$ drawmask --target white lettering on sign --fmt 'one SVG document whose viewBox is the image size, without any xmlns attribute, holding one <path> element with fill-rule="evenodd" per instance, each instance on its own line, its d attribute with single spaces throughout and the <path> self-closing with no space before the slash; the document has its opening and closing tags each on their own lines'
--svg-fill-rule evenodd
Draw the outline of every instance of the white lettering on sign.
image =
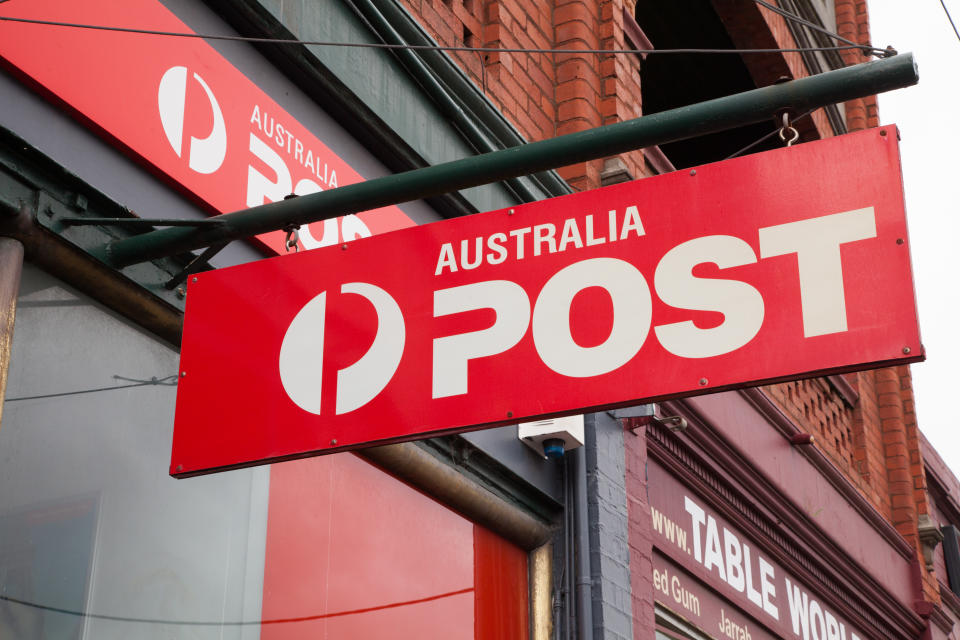
<svg viewBox="0 0 960 640">
<path fill-rule="evenodd" d="M 594 215 L 586 215 L 582 221 L 577 218 L 567 218 L 559 231 L 552 222 L 511 230 L 507 233 L 497 232 L 489 236 L 461 240 L 459 244 L 448 242 L 440 247 L 435 275 L 439 276 L 446 271 L 454 273 L 460 270 L 472 270 L 485 263 L 492 265 L 500 264 L 509 258 L 522 261 L 527 255 L 538 256 L 628 239 L 631 235 L 641 237 L 646 234 L 636 205 L 630 205 L 621 214 L 614 210 L 609 211 L 605 222 L 594 223 Z"/>
<path fill-rule="evenodd" d="M 809 337 L 847 331 L 847 323 L 840 244 L 876 237 L 876 227 L 874 209 L 871 207 L 759 229 L 761 259 L 797 253 L 802 313 L 805 337 Z"/>
<path fill-rule="evenodd" d="M 768 614 L 775 620 L 779 620 L 779 610 L 775 604 L 776 590 L 773 582 L 774 574 L 773 566 L 760 554 L 756 553 L 756 566 L 751 561 L 751 550 L 749 545 L 740 542 L 734 533 L 723 527 L 724 544 L 720 543 L 720 536 L 716 520 L 689 497 L 685 497 L 684 508 L 691 518 L 693 549 L 693 554 L 696 561 L 702 564 L 707 571 L 712 571 L 738 592 L 746 592 L 749 600 Z"/>
<path fill-rule="evenodd" d="M 291 132 L 289 127 L 285 127 L 266 111 L 260 109 L 259 105 L 255 105 L 252 113 L 250 123 L 256 125 L 258 130 L 279 149 L 284 152 L 329 188 L 336 188 L 338 183 L 335 169 L 329 168 L 326 162 L 322 162 L 320 154 L 314 154 L 313 150 L 307 148 L 305 153 L 305 145 Z"/>
<path fill-rule="evenodd" d="M 702 329 L 689 320 L 653 326 L 652 292 L 643 273 L 627 261 L 611 257 L 589 258 L 564 266 L 548 279 L 534 301 L 520 285 L 508 280 L 490 280 L 433 291 L 433 318 L 483 309 L 495 310 L 495 322 L 487 329 L 433 339 L 432 399 L 469 394 L 469 361 L 499 355 L 515 347 L 530 330 L 538 356 L 547 368 L 565 377 L 588 378 L 614 371 L 633 359 L 645 343 L 651 328 L 660 344 L 670 353 L 687 358 L 710 358 L 745 347 L 758 333 L 764 322 L 764 297 L 753 285 L 737 280 L 693 276 L 695 266 L 711 263 L 721 270 L 757 263 L 756 253 L 744 239 L 725 235 L 711 235 L 688 240 L 665 252 L 653 273 L 654 291 L 663 302 L 678 309 L 719 312 L 725 317 L 719 326 Z M 796 253 L 805 338 L 847 330 L 840 245 L 876 236 L 874 209 L 870 207 L 759 229 L 760 260 Z M 497 265 L 508 259 L 520 260 L 646 234 L 635 205 L 621 212 L 610 210 L 604 227 L 594 223 L 593 215 L 567 219 L 559 230 L 552 224 L 541 224 L 441 245 L 435 275 L 473 270 L 483 263 Z M 350 284 L 341 291 L 365 296 L 374 306 L 381 324 L 374 345 L 364 359 L 339 373 L 336 414 L 346 413 L 367 404 L 385 388 L 402 360 L 405 338 L 403 312 L 389 293 L 372 285 Z M 694 554 L 703 564 L 767 612 L 777 618 L 770 564 L 760 556 L 752 566 L 749 547 L 729 531 L 720 532 L 715 522 L 694 520 Z M 282 383 L 291 399 L 309 413 L 318 413 L 326 298 L 322 293 L 302 307 L 285 334 L 280 358 Z M 602 289 L 612 302 L 613 320 L 609 335 L 598 346 L 579 346 L 571 335 L 570 310 L 577 293 L 593 286 Z M 289 187 L 289 176 L 279 155 L 254 133 L 250 136 L 250 150 L 275 170 L 275 182 L 251 167 L 248 187 L 260 197 L 277 198 Z M 320 245 L 335 235 L 326 226 Z"/>
<path fill-rule="evenodd" d="M 548 367 L 559 374 L 571 377 L 588 377 L 600 375 L 615 370 L 633 358 L 645 342 L 652 315 L 650 292 L 643 276 L 631 263 L 611 258 L 595 258 L 574 263 L 558 271 L 544 286 L 537 300 L 532 317 L 532 334 L 539 356 Z M 601 287 L 613 300 L 613 325 L 610 335 L 602 344 L 587 348 L 579 346 L 572 337 L 569 324 L 570 310 L 574 297 L 587 287 Z"/>
<path fill-rule="evenodd" d="M 662 258 L 656 269 L 654 279 L 656 292 L 662 301 L 674 307 L 683 309 L 717 311 L 724 314 L 724 322 L 717 327 L 705 329 L 698 328 L 691 320 L 659 326 L 654 330 L 661 345 L 673 354 L 688 358 L 707 358 L 731 352 L 747 344 L 758 332 L 763 322 L 764 306 L 762 295 L 752 286 L 736 280 L 697 278 L 691 273 L 694 267 L 708 261 L 722 269 L 755 263 L 757 259 L 750 245 L 737 237 L 716 235 L 690 240 L 675 247 Z"/>
<path fill-rule="evenodd" d="M 670 596 L 676 604 L 681 606 L 689 612 L 697 616 L 701 615 L 701 607 L 699 599 L 692 591 L 686 588 L 680 578 L 676 575 L 671 575 L 669 570 L 665 568 L 662 570 L 654 569 L 653 579 L 654 583 L 654 589 L 667 596 Z"/>
<path fill-rule="evenodd" d="M 797 585 L 791 583 L 788 577 L 784 577 L 793 633 L 805 640 L 846 640 L 848 636 L 845 625 L 841 622 L 829 611 Z M 860 640 L 856 633 L 850 632 L 850 640 Z"/>
<path fill-rule="evenodd" d="M 651 505 L 651 520 L 653 532 L 670 544 L 660 548 L 673 554 L 679 552 L 680 558 L 690 557 L 707 571 L 726 583 L 737 592 L 744 594 L 749 602 L 773 620 L 780 622 L 777 584 L 781 585 L 786 596 L 791 628 L 795 636 L 803 640 L 860 640 L 860 636 L 851 630 L 833 613 L 787 576 L 778 581 L 776 568 L 763 554 L 753 549 L 733 531 L 726 527 L 691 497 L 684 495 L 684 511 L 689 517 L 689 526 L 672 520 L 660 510 Z M 748 631 L 745 625 L 739 625 L 728 617 L 721 608 L 720 630 L 730 638 L 742 638 Z M 654 568 L 654 588 L 666 595 L 671 595 L 668 571 Z M 692 612 L 684 603 L 692 601 L 688 596 L 675 601 Z"/>
<path fill-rule="evenodd" d="M 469 360 L 501 353 L 517 344 L 526 332 L 530 315 L 530 305 L 525 291 L 518 284 L 508 281 L 487 281 L 438 291 L 434 295 L 434 317 L 487 308 L 493 309 L 496 314 L 496 320 L 492 327 L 478 331 L 435 339 L 433 343 L 433 399 L 468 393 L 468 378 L 467 369 Z"/>
<path fill-rule="evenodd" d="M 740 625 L 735 622 L 727 616 L 723 608 L 721 608 L 720 613 L 721 618 L 718 625 L 721 632 L 732 640 L 751 640 L 751 636 L 748 625 L 744 624 Z"/>
<path fill-rule="evenodd" d="M 256 128 L 250 132 L 249 150 L 256 160 L 248 166 L 246 205 L 252 207 L 279 201 L 292 194 L 300 196 L 318 192 L 325 188 L 337 188 L 338 182 L 337 171 L 321 160 L 321 154 L 310 149 L 271 114 L 255 105 L 249 122 Z M 332 219 L 301 226 L 299 232 L 300 240 L 305 249 L 314 249 L 373 235 L 366 224 L 355 215 L 351 214 L 340 219 Z M 302 178 L 294 184 L 288 160 L 299 165 L 310 173 L 311 178 Z M 262 167 L 270 170 L 267 174 L 262 171 Z M 286 161 L 281 153 L 287 156 Z"/>
</svg>

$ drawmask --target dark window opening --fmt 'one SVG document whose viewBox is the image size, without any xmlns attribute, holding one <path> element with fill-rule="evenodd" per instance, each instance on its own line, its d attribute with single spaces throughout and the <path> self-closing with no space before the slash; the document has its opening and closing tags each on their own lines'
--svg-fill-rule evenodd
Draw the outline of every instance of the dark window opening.
<svg viewBox="0 0 960 640">
<path fill-rule="evenodd" d="M 741 57 L 733 54 L 650 54 L 641 64 L 641 89 L 644 114 L 651 114 L 757 88 Z M 639 0 L 636 9 L 636 21 L 657 49 L 685 48 L 734 49 L 734 44 L 709 0 Z M 677 169 L 722 160 L 774 130 L 772 120 L 732 130 L 661 145 L 661 149 Z M 772 149 L 783 145 L 775 135 L 748 151 L 753 152 Z"/>
</svg>

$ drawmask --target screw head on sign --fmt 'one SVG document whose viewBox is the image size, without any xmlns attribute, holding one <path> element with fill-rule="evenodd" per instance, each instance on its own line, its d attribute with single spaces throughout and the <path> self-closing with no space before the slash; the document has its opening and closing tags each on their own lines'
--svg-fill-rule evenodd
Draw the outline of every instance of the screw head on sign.
<svg viewBox="0 0 960 640">
<path fill-rule="evenodd" d="M 337 445 L 338 441 L 337 439 L 331 439 L 330 443 L 332 447 L 333 446 Z"/>
<path fill-rule="evenodd" d="M 880 136 L 884 137 L 887 135 L 887 131 L 886 130 L 882 130 L 878 133 L 880 133 Z"/>
<path fill-rule="evenodd" d="M 341 249 L 343 250 L 347 250 L 348 246 L 348 245 L 344 243 L 344 244 L 341 245 Z"/>
<path fill-rule="evenodd" d="M 514 215 L 515 212 L 514 209 L 510 209 L 509 208 L 508 215 Z"/>
<path fill-rule="evenodd" d="M 182 472 L 183 470 L 183 466 L 182 464 L 178 464 L 176 467 L 176 471 L 178 472 Z"/>
<path fill-rule="evenodd" d="M 196 283 L 197 281 L 197 277 L 193 277 L 191 280 L 192 283 Z"/>
<path fill-rule="evenodd" d="M 904 240 L 903 238 L 899 238 L 896 240 L 896 244 L 898 245 L 902 245 L 904 244 Z"/>
<path fill-rule="evenodd" d="M 697 173 L 695 169 L 691 169 L 689 175 L 691 176 L 695 176 L 696 174 Z"/>
<path fill-rule="evenodd" d="M 706 378 L 700 378 L 699 381 L 699 385 L 702 386 L 706 386 L 708 383 L 708 379 Z"/>
<path fill-rule="evenodd" d="M 902 350 L 902 351 L 905 355 L 911 353 L 911 348 L 909 347 L 904 347 Z"/>
<path fill-rule="evenodd" d="M 508 416 L 506 417 L 513 417 L 513 412 L 511 411 L 507 411 L 506 415 Z"/>
</svg>

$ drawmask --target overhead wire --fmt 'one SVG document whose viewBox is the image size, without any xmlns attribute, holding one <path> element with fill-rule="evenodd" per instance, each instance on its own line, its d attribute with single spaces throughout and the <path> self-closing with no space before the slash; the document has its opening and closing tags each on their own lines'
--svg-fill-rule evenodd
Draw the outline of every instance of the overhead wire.
<svg viewBox="0 0 960 640">
<path fill-rule="evenodd" d="M 861 44 L 846 38 L 821 26 L 763 0 L 753 0 L 758 4 L 779 15 L 784 18 L 824 34 L 840 42 L 845 43 L 866 53 L 880 57 L 889 57 L 897 52 L 891 48 L 886 49 L 882 49 L 869 45 Z"/>
<path fill-rule="evenodd" d="M 960 40 L 960 32 L 958 32 L 957 28 L 947 7 L 944 0 L 940 0 L 941 5 L 949 21 L 958 40 Z"/>
<path fill-rule="evenodd" d="M 185 626 L 218 627 L 259 626 L 305 622 L 360 614 L 423 603 L 473 592 L 473 586 L 463 589 L 416 599 L 357 609 L 329 613 L 277 619 L 231 621 L 207 621 L 173 620 L 150 618 L 143 618 L 98 614 L 41 604 L 5 595 L 0 595 L 0 600 L 43 611 L 78 617 L 109 621 L 145 624 L 155 624 Z"/>
<path fill-rule="evenodd" d="M 769 139 L 778 133 L 781 129 L 778 127 L 769 133 L 740 149 L 731 154 L 722 160 L 730 160 L 746 152 Z M 816 107 L 805 112 L 793 120 L 795 122 L 811 114 L 820 107 Z"/>
<path fill-rule="evenodd" d="M 161 378 L 153 377 L 148 380 L 142 380 L 113 375 L 113 379 L 129 381 L 131 384 L 118 385 L 55 393 L 6 398 L 4 402 L 13 402 L 30 400 L 45 399 L 111 391 L 146 386 L 177 386 L 177 374 L 175 374 Z"/>
<path fill-rule="evenodd" d="M 620 49 L 522 48 L 480 47 L 412 44 L 366 43 L 292 39 L 191 33 L 122 27 L 0 16 L 0 21 L 70 28 L 171 37 L 243 42 L 257 44 L 294 44 L 312 46 L 443 51 L 453 52 L 503 53 L 582 54 L 634 54 L 638 55 L 661 54 L 753 54 L 856 50 L 864 50 L 864 45 L 854 44 L 832 47 L 762 48 L 750 49 L 685 48 L 663 49 Z M 879 55 L 890 53 L 883 50 L 877 50 Z"/>
</svg>

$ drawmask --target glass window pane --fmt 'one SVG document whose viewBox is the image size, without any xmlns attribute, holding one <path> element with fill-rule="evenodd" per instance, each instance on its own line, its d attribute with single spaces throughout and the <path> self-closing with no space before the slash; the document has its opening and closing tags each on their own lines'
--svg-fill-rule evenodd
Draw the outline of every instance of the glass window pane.
<svg viewBox="0 0 960 640">
<path fill-rule="evenodd" d="M 0 637 L 28 640 L 97 638 L 295 639 L 322 636 L 372 639 L 406 637 L 481 638 L 525 637 L 528 628 L 527 561 L 525 552 L 350 453 L 178 480 L 168 476 L 178 352 L 28 264 L 25 268 L 18 304 L 12 357 L 0 436 Z"/>
</svg>

